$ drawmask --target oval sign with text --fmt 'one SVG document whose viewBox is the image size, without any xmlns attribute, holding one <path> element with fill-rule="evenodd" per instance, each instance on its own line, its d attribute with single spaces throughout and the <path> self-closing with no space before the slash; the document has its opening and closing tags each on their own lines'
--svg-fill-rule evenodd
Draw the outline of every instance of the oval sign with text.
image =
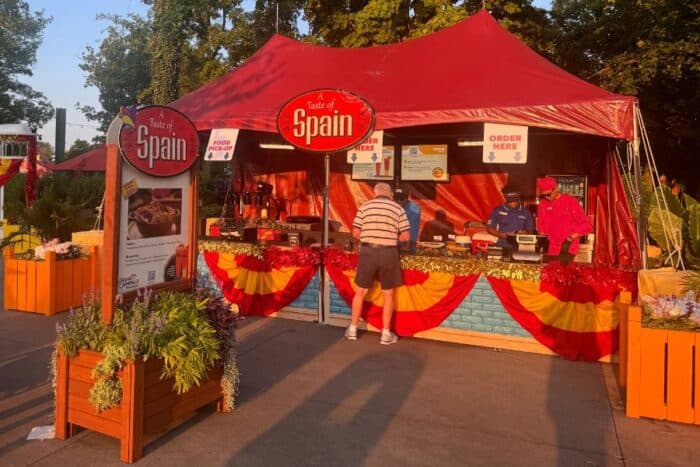
<svg viewBox="0 0 700 467">
<path fill-rule="evenodd" d="M 292 98 L 281 109 L 277 118 L 277 125 L 280 135 L 289 143 L 302 150 L 327 153 L 346 150 L 355 146 L 365 140 L 373 132 L 375 120 L 374 112 L 370 105 L 359 97 L 347 91 L 335 89 L 322 89 L 307 92 Z"/>
<path fill-rule="evenodd" d="M 172 108 L 161 106 L 148 106 L 132 112 L 121 112 L 119 118 L 123 121 L 119 136 L 119 146 L 127 161 L 135 168 L 149 175 L 161 177 L 167 177 L 177 175 L 186 171 L 193 165 L 199 154 L 199 138 L 195 127 L 187 117 Z"/>
</svg>

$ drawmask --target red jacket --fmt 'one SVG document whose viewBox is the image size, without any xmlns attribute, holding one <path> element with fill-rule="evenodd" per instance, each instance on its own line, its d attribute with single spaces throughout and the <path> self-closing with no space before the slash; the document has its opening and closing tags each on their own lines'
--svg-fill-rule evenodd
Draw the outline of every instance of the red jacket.
<svg viewBox="0 0 700 467">
<path fill-rule="evenodd" d="M 577 199 L 571 195 L 561 194 L 555 201 L 549 201 L 543 198 L 540 202 L 537 213 L 537 229 L 539 233 L 546 234 L 549 240 L 549 249 L 548 254 L 553 255 L 559 255 L 563 241 L 570 235 L 574 233 L 582 235 L 586 235 L 591 232 L 592 228 L 587 216 L 586 215 Z M 578 252 L 579 242 L 577 238 L 571 245 L 569 252 L 574 255 Z"/>
</svg>

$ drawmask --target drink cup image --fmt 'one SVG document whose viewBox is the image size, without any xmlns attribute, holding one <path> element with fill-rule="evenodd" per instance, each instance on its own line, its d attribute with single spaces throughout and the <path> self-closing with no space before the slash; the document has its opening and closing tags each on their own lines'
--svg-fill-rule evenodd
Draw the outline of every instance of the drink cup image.
<svg viewBox="0 0 700 467">
<path fill-rule="evenodd" d="M 380 162 L 376 162 L 375 165 L 375 176 L 380 176 L 381 174 L 381 169 L 382 163 Z"/>
<path fill-rule="evenodd" d="M 391 155 L 384 154 L 383 157 L 383 163 L 384 175 L 388 177 L 389 173 L 391 162 Z"/>
</svg>

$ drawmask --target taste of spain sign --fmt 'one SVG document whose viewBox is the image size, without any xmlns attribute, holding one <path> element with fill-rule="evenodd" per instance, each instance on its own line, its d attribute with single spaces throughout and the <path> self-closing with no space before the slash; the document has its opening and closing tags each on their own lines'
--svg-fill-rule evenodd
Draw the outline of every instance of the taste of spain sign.
<svg viewBox="0 0 700 467">
<path fill-rule="evenodd" d="M 277 118 L 278 131 L 285 140 L 297 148 L 307 151 L 329 153 L 350 149 L 368 137 L 373 130 L 375 121 L 373 109 L 363 100 L 350 92 L 334 89 L 323 89 L 304 93 L 291 99 L 281 109 Z"/>
<path fill-rule="evenodd" d="M 122 125 L 119 135 L 119 146 L 126 159 L 135 169 L 152 176 L 165 177 L 177 175 L 186 171 L 192 166 L 198 157 L 199 141 L 197 132 L 191 121 L 182 114 L 171 108 L 153 105 L 138 109 L 135 114 L 122 116 Z"/>
</svg>

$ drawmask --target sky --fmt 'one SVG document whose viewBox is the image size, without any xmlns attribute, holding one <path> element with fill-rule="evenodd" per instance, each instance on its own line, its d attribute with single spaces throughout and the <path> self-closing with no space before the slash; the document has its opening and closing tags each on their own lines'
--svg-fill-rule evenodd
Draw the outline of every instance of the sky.
<svg viewBox="0 0 700 467">
<path fill-rule="evenodd" d="M 65 108 L 67 113 L 66 142 L 66 152 L 77 138 L 89 141 L 98 134 L 96 123 L 88 121 L 76 107 L 76 103 L 99 108 L 98 93 L 95 87 L 85 87 L 85 74 L 79 67 L 81 56 L 87 45 L 98 45 L 108 24 L 105 20 L 99 21 L 95 18 L 100 13 L 126 15 L 130 13 L 145 14 L 147 9 L 141 0 L 28 0 L 31 11 L 43 10 L 54 19 L 44 30 L 43 42 L 37 52 L 37 60 L 33 68 L 33 77 L 20 79 L 44 94 L 55 108 Z M 54 145 L 55 137 L 55 120 L 51 120 L 38 131 L 43 141 Z M 533 0 L 535 5 L 546 8 L 550 8 L 551 0 Z M 246 0 L 243 7 L 251 8 L 255 0 Z"/>
</svg>

